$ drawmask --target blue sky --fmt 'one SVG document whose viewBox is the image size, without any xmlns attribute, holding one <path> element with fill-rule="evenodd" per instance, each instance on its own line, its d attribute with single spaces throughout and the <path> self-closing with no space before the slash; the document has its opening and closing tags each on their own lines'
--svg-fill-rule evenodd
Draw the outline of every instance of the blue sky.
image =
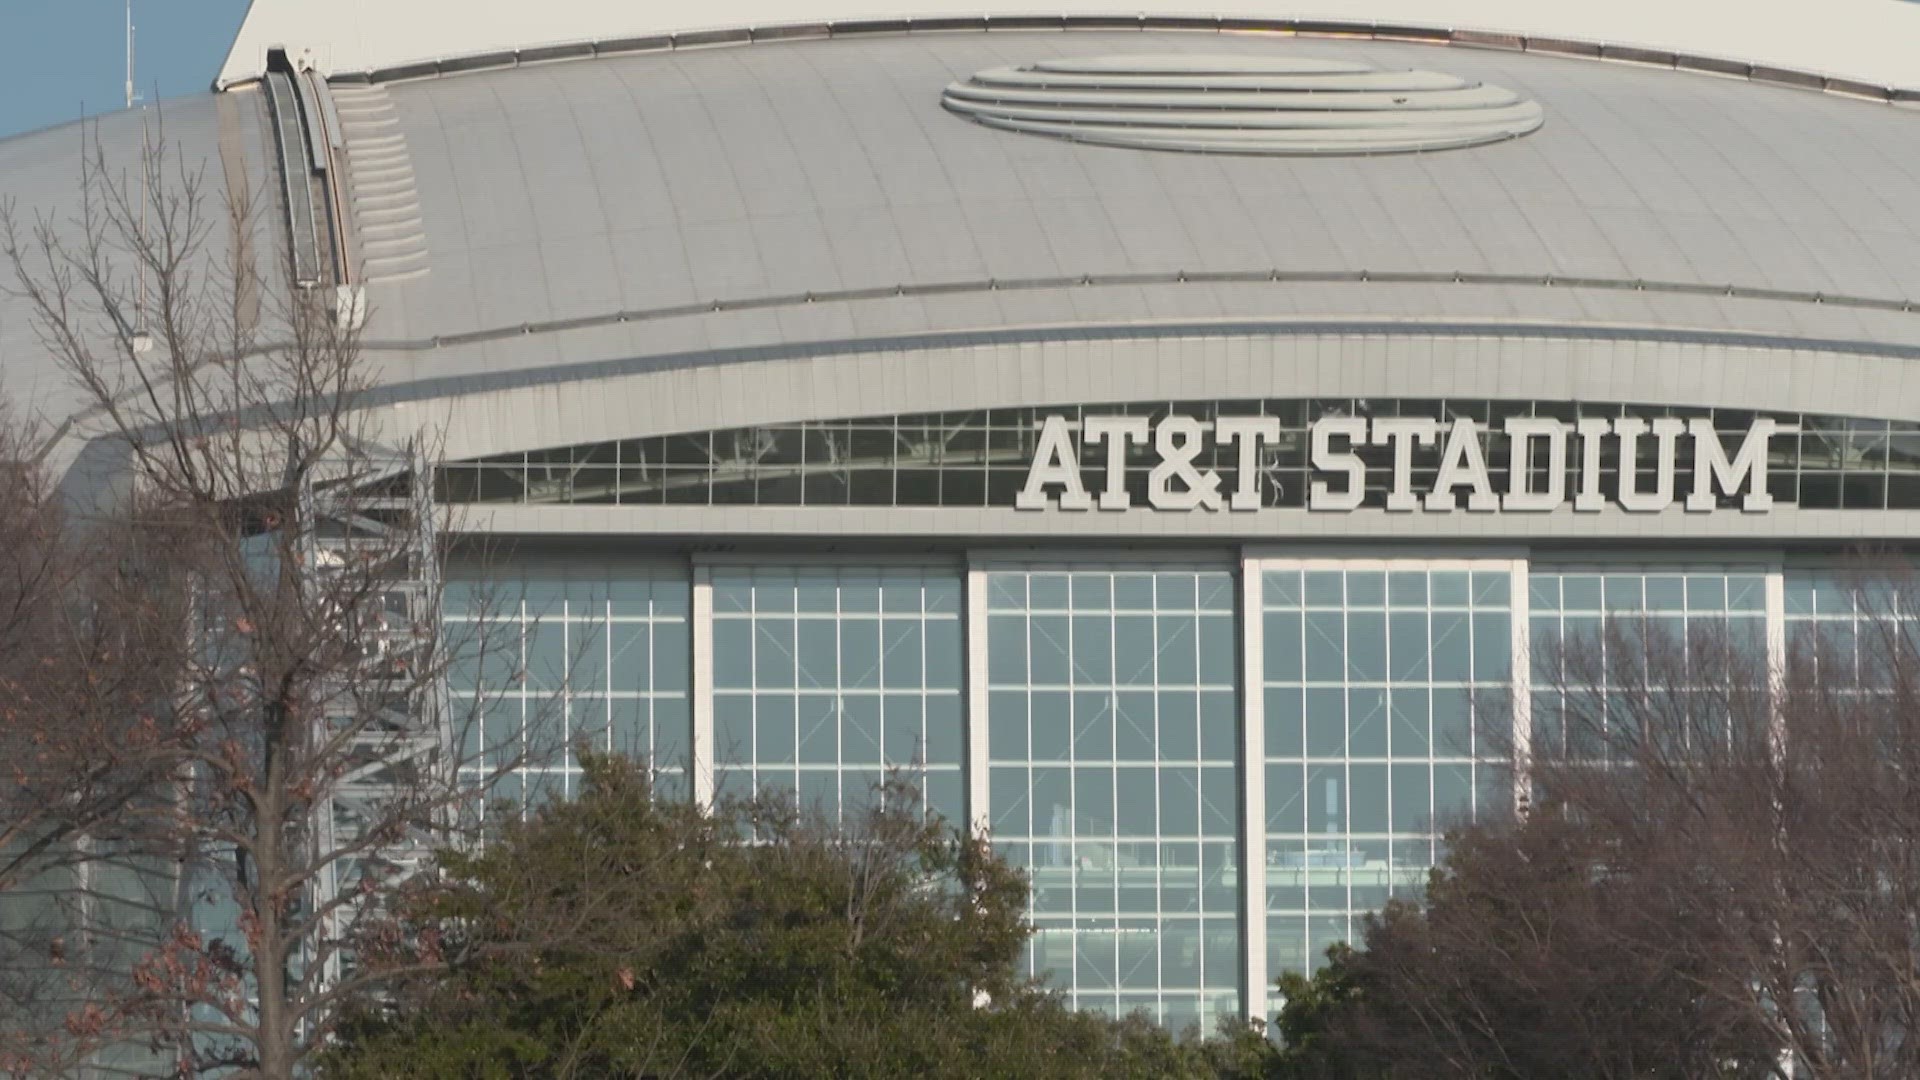
<svg viewBox="0 0 1920 1080">
<path fill-rule="evenodd" d="M 70 121 L 123 106 L 125 0 L 0 0 L 0 137 Z M 137 90 L 149 98 L 206 92 L 246 10 L 248 0 L 134 0 L 137 32 Z"/>
</svg>

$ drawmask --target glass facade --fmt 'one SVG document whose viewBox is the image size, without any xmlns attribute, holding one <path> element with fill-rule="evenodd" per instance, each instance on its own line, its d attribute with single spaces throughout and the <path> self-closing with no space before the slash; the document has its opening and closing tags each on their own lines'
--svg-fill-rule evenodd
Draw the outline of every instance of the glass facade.
<svg viewBox="0 0 1920 1080">
<path fill-rule="evenodd" d="M 1511 805 L 1512 780 L 1499 766 L 1510 745 L 1511 561 L 1430 563 L 1411 561 L 1268 563 L 1261 566 L 1265 770 L 1267 967 L 1271 974 L 1319 967 L 1330 944 L 1355 939 L 1358 916 L 1422 888 L 1436 857 L 1439 831 L 1483 807 Z"/>
<path fill-rule="evenodd" d="M 466 746 L 487 766 L 527 749 L 536 729 L 561 741 L 652 755 L 672 793 L 707 790 L 686 778 L 712 776 L 716 794 L 782 793 L 834 813 L 868 796 L 892 769 L 920 785 L 929 811 L 962 828 L 971 823 L 1030 876 L 1033 936 L 1023 963 L 1083 1008 L 1146 1013 L 1175 1028 L 1273 1004 L 1270 987 L 1247 979 L 1315 968 L 1329 945 L 1356 937 L 1363 914 L 1422 889 L 1450 823 L 1513 808 L 1515 780 L 1506 766 L 1517 716 L 1530 716 L 1535 747 L 1558 745 L 1562 693 L 1609 695 L 1613 687 L 1573 685 L 1563 659 L 1576 648 L 1607 672 L 1610 631 L 1648 632 L 1685 642 L 1710 631 L 1758 652 L 1770 642 L 1820 643 L 1838 678 L 1865 678 L 1858 626 L 1885 597 L 1836 571 L 1779 567 L 1781 555 L 1578 563 L 1517 550 L 1496 556 L 1290 555 L 1281 549 L 1165 556 L 1079 553 L 804 557 L 812 562 L 535 556 L 481 574 L 452 569 L 445 614 L 458 658 L 448 676 L 456 711 L 481 717 Z M 510 774 L 501 794 L 533 801 L 578 789 L 572 753 Z"/>
<path fill-rule="evenodd" d="M 805 805 L 832 813 L 871 794 L 890 770 L 900 770 L 922 790 L 929 807 L 952 822 L 962 822 L 962 579 L 958 570 L 908 567 L 715 567 L 711 573 L 713 605 L 714 765 L 719 790 L 744 795 L 783 792 Z"/>
<path fill-rule="evenodd" d="M 1196 402 L 1127 402 L 884 416 L 676 434 L 516 453 L 443 465 L 436 470 L 436 499 L 453 503 L 518 503 L 981 507 L 1013 505 L 1038 447 L 1038 425 L 1051 414 L 1077 423 L 1086 415 L 1134 415 L 1154 421 L 1176 413 L 1208 424 L 1223 417 L 1267 415 L 1278 419 L 1279 435 L 1259 450 L 1262 504 L 1271 507 L 1304 507 L 1309 489 L 1309 425 L 1335 416 L 1465 418 L 1494 426 L 1479 436 L 1494 489 L 1509 490 L 1509 438 L 1497 428 L 1507 418 L 1709 418 L 1725 445 L 1735 448 L 1756 417 L 1771 417 L 1783 427 L 1769 443 L 1769 490 L 1777 503 L 1807 508 L 1920 509 L 1920 424 L 1806 414 L 1620 404 L 1462 399 L 1258 399 Z M 1354 448 L 1368 467 L 1363 507 L 1384 507 L 1395 453 L 1389 445 Z M 1145 503 L 1155 454 L 1150 446 L 1137 442 L 1128 449 L 1123 481 L 1135 505 Z M 1410 476 L 1416 490 L 1429 490 L 1440 469 L 1443 446 L 1438 442 L 1413 446 Z M 1209 444 L 1193 461 L 1198 468 L 1216 471 L 1231 484 L 1239 468 L 1234 448 Z M 1617 489 L 1619 449 L 1608 439 L 1600 463 L 1606 491 Z M 1104 484 L 1104 454 L 1080 461 L 1084 486 L 1098 492 Z M 1530 466 L 1533 490 L 1543 490 L 1549 459 L 1544 443 L 1536 441 Z M 1694 468 L 1691 440 L 1680 439 L 1675 452 L 1682 476 Z M 1567 452 L 1567 491 L 1576 490 L 1581 453 Z M 1651 454 L 1637 461 L 1643 481 L 1651 481 Z"/>
<path fill-rule="evenodd" d="M 989 823 L 995 843 L 1011 861 L 1028 869 L 1032 877 L 1030 971 L 1069 993 L 1076 1006 L 1122 1013 L 1143 1009 L 1177 1029 L 1239 1010 L 1240 950 L 1237 909 L 1237 845 L 1235 576 L 1224 569 L 997 569 L 987 573 Z"/>
<path fill-rule="evenodd" d="M 1606 705 L 1612 679 L 1632 676 L 1635 654 L 1646 645 L 1681 646 L 1680 653 L 1689 664 L 1697 660 L 1687 642 L 1726 640 L 1740 652 L 1763 657 L 1766 638 L 1766 568 L 1758 566 L 1562 567 L 1535 565 L 1529 577 L 1529 590 L 1533 740 L 1543 748 L 1566 750 L 1564 725 L 1559 722 L 1567 694 L 1593 695 L 1585 700 L 1602 704 L 1604 721 L 1611 724 L 1613 712 Z M 1630 650 L 1626 658 L 1609 655 L 1616 647 Z M 1576 662 L 1569 652 L 1575 648 L 1585 655 Z M 1595 687 L 1586 684 L 1595 674 L 1603 681 Z"/>
<path fill-rule="evenodd" d="M 490 580 L 450 572 L 443 608 L 453 660 L 447 678 L 455 735 L 467 743 L 461 758 L 470 770 L 491 770 L 522 761 L 495 789 L 501 798 L 537 800 L 576 792 L 579 772 L 573 748 L 580 745 L 647 758 L 659 769 L 662 789 L 684 794 L 691 750 L 690 683 L 690 577 L 687 569 L 587 562 L 557 569 L 520 568 Z"/>
</svg>

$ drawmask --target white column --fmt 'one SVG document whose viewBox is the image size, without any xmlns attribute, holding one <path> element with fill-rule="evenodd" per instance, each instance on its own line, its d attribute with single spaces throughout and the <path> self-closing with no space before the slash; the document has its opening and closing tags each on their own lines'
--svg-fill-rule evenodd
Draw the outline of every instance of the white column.
<svg viewBox="0 0 1920 1080">
<path fill-rule="evenodd" d="M 710 567 L 696 564 L 692 570 L 692 589 L 690 626 L 692 669 L 692 759 L 690 763 L 692 792 L 696 805 L 710 806 L 715 796 L 713 610 L 713 595 Z"/>
<path fill-rule="evenodd" d="M 1765 579 L 1766 657 L 1766 676 L 1768 680 L 1770 738 L 1773 754 L 1784 755 L 1786 735 L 1783 705 L 1787 658 L 1787 637 L 1784 606 L 1784 569 L 1777 559 L 1769 568 Z"/>
<path fill-rule="evenodd" d="M 1240 567 L 1239 615 L 1241 650 L 1239 689 L 1241 704 L 1241 726 L 1239 748 L 1242 781 L 1241 884 L 1241 920 L 1243 944 L 1243 1009 L 1248 1017 L 1266 1018 L 1270 975 L 1267 968 L 1265 801 L 1263 588 L 1259 561 L 1242 556 Z"/>
<path fill-rule="evenodd" d="M 1510 590 L 1511 664 L 1510 690 L 1513 754 L 1513 806 L 1516 816 L 1524 816 L 1531 806 L 1531 787 L 1529 769 L 1531 754 L 1531 663 L 1529 561 L 1522 557 L 1512 562 Z"/>
<path fill-rule="evenodd" d="M 985 838 L 989 835 L 990 817 L 988 763 L 988 623 L 987 572 L 971 564 L 966 571 L 965 607 L 964 614 L 966 691 L 964 704 L 965 724 L 965 754 L 964 777 L 967 814 L 970 828 L 976 837 Z"/>
</svg>

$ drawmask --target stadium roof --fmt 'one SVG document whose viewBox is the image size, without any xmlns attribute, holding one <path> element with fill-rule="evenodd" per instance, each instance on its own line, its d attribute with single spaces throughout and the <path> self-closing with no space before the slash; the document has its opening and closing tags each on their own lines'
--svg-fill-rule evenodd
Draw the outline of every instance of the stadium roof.
<svg viewBox="0 0 1920 1080">
<path fill-rule="evenodd" d="M 221 86 L 260 77 L 269 49 L 278 47 L 305 53 L 326 73 L 371 71 L 437 59 L 551 45 L 612 40 L 711 29 L 947 16 L 1097 14 L 1326 19 L 1456 28 L 1664 49 L 1830 74 L 1887 86 L 1920 87 L 1920 5 L 1893 0 L 1824 0 L 1818 3 L 1753 3 L 1748 0 L 1612 0 L 1602 3 L 1526 0 L 1302 0 L 1296 3 L 1253 0 L 1163 0 L 1138 8 L 1108 0 L 990 0 L 963 4 L 948 0 L 726 0 L 703 4 L 637 3 L 622 0 L 331 0 L 255 0 L 217 79 Z"/>
<path fill-rule="evenodd" d="M 369 264 L 366 345 L 394 395 L 421 397 L 572 378 L 609 363 L 710 364 L 775 351 L 986 333 L 1087 333 L 1139 326 L 1260 324 L 1493 326 L 1553 333 L 1713 335 L 1920 356 L 1920 220 L 1910 210 L 1920 179 L 1920 110 L 1784 85 L 1529 51 L 1440 47 L 1399 41 L 1160 31 L 1083 30 L 1070 33 L 899 33 L 583 56 L 570 62 L 509 64 L 438 76 L 336 82 L 359 250 Z M 1172 53 L 1217 57 L 1261 55 L 1433 71 L 1510 90 L 1543 110 L 1539 130 L 1485 146 L 1374 157 L 1246 157 L 1105 147 L 990 128 L 943 109 L 942 90 L 990 69 L 1056 59 Z M 274 190 L 274 140 L 253 90 L 164 103 L 165 140 L 185 162 L 206 163 L 215 187 Z M 70 127 L 0 142 L 0 188 L 29 212 L 72 218 L 80 142 Z M 70 391 L 44 359 L 23 304 L 0 293 L 0 389 L 54 426 L 71 418 Z M 102 143 L 123 161 L 140 152 L 142 120 L 136 112 L 100 120 Z M 293 43 L 278 0 L 259 0 L 241 41 Z M 340 72 L 414 54 L 399 30 L 385 53 L 336 51 Z M 439 54 L 485 44 L 454 19 Z M 373 257 L 394 250 L 392 272 L 374 273 Z M 405 23 L 440 4 L 401 5 Z M 263 243 L 285 246 L 285 217 Z M 591 5 L 558 3 L 563 18 Z"/>
</svg>

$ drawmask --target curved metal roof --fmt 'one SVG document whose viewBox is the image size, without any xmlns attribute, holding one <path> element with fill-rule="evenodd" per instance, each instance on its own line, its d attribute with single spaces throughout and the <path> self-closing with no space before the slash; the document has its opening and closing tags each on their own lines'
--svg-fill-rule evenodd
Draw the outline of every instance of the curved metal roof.
<svg viewBox="0 0 1920 1080">
<path fill-rule="evenodd" d="M 562 378 L 562 367 L 647 356 L 713 356 L 771 346 L 1030 327 L 1098 327 L 1171 320 L 1401 320 L 1756 335 L 1911 353 L 1920 335 L 1920 220 L 1910 203 L 1920 184 L 1920 111 L 1742 80 L 1528 53 L 1254 35 L 1092 31 L 882 35 L 614 56 L 337 89 L 372 313 L 365 338 L 389 385 L 432 387 Z M 1056 59 L 1148 53 L 1290 57 L 1434 71 L 1506 88 L 1541 105 L 1545 124 L 1526 138 L 1441 153 L 1357 158 L 1260 158 L 1152 152 L 1035 138 L 969 123 L 941 107 L 942 88 L 984 70 Z M 57 131 L 0 143 L 0 190 L 59 215 L 70 205 L 77 139 Z M 271 178 L 260 110 L 245 93 L 170 105 L 170 133 L 187 159 L 220 157 L 214 102 L 237 116 L 244 169 L 258 186 Z M 0 362 L 6 391 L 63 417 L 19 305 L 0 295 Z M 138 147 L 138 124 L 108 119 L 108 142 Z"/>
<path fill-rule="evenodd" d="M 1791 331 L 1816 310 L 1754 322 L 1659 314 L 1659 301 L 1630 287 L 1648 281 L 1699 291 L 1761 290 L 1892 304 L 1920 299 L 1920 219 L 1907 208 L 1920 177 L 1920 113 L 1704 76 L 1551 58 L 1376 42 L 1241 39 L 1213 34 L 952 34 L 792 43 L 585 61 L 391 84 L 384 88 L 409 150 L 431 270 L 425 278 L 376 293 L 370 338 L 403 342 L 733 304 L 781 311 L 929 286 L 954 286 L 921 302 L 931 313 L 995 284 L 1166 279 L 1169 297 L 1208 274 L 1394 277 L 1432 284 L 1459 277 L 1502 292 L 1499 307 L 1515 319 L 1566 317 L 1551 288 L 1502 280 L 1586 279 L 1629 290 L 1588 310 L 1587 321 L 1618 322 L 1639 298 L 1645 322 Z M 942 109 L 941 88 L 985 68 L 1125 51 L 1165 51 L 1354 60 L 1382 69 L 1423 67 L 1512 89 L 1545 109 L 1545 126 L 1525 139 L 1429 155 L 1320 159 L 1243 158 L 1143 152 L 1024 137 L 966 122 Z M 1036 287 L 1021 302 L 1020 322 L 1075 322 L 1085 318 L 1072 300 Z M 1386 311 L 1404 317 L 1445 316 L 1447 299 Z"/>
<path fill-rule="evenodd" d="M 1298 6 L 1260 0 L 1159 0 L 1151 7 L 1132 8 L 1105 0 L 1053 0 L 1040 7 L 1027 0 L 844 0 L 726 0 L 694 5 L 603 0 L 408 0 L 330 0 L 254 0 L 218 78 L 222 86 L 261 76 L 269 48 L 293 48 L 328 73 L 360 72 L 517 49 L 566 53 L 577 43 L 629 40 L 657 35 L 753 27 L 768 31 L 805 21 L 816 26 L 871 20 L 1053 16 L 1290 19 L 1407 24 L 1662 49 L 1831 74 L 1891 86 L 1920 87 L 1912 43 L 1920 38 L 1920 8 L 1894 0 L 1826 0 L 1816 5 L 1720 0 L 1612 0 L 1606 3 L 1542 3 L 1537 0 L 1317 0 Z"/>
</svg>

